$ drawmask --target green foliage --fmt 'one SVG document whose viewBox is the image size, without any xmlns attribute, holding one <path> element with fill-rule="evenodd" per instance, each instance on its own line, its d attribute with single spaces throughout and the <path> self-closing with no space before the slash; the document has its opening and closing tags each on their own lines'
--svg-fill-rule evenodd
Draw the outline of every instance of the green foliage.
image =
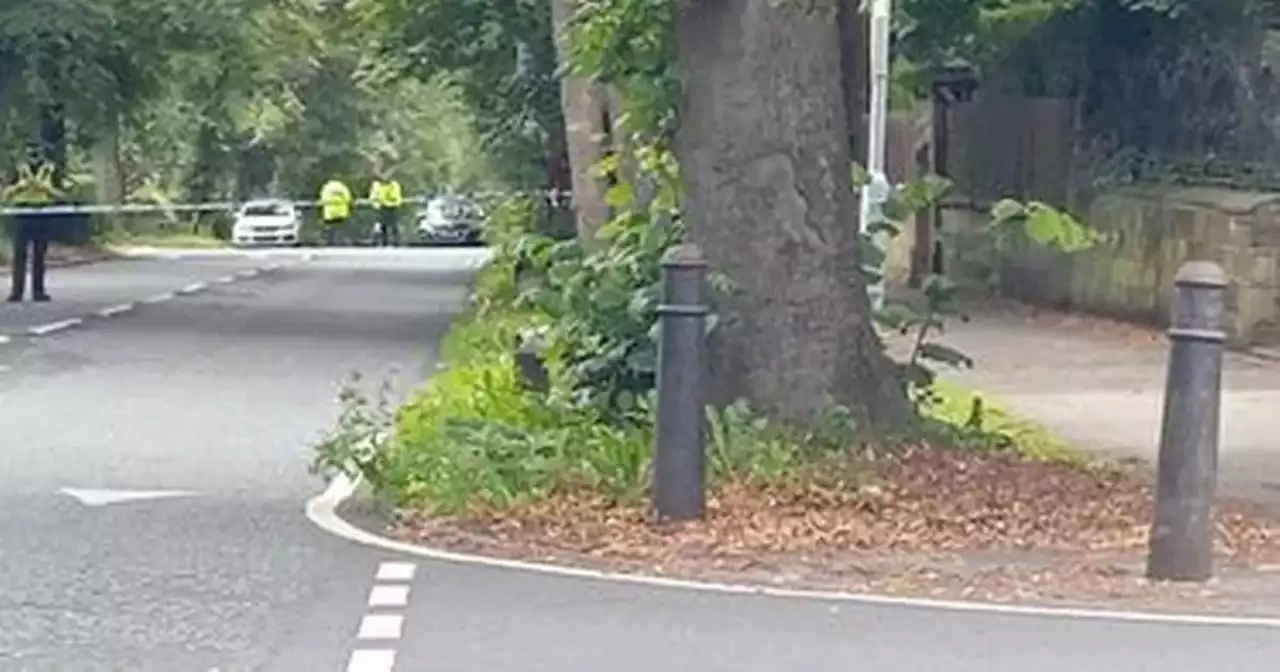
<svg viewBox="0 0 1280 672">
<path fill-rule="evenodd" d="M 673 133 L 680 82 L 675 66 L 674 20 L 678 5 L 673 1 L 635 0 L 585 0 L 580 3 L 571 25 L 570 37 L 573 50 L 569 71 L 613 84 L 622 92 L 626 114 L 621 125 L 645 141 Z"/>
<path fill-rule="evenodd" d="M 655 388 L 657 359 L 657 308 L 660 299 L 661 261 L 666 251 L 680 240 L 681 230 L 675 218 L 676 184 L 670 155 L 647 147 L 639 152 L 641 170 L 661 186 L 651 201 L 638 203 L 633 186 L 624 183 L 614 187 L 607 196 L 617 215 L 601 230 L 598 241 L 556 240 L 533 233 L 515 243 L 527 270 L 528 282 L 516 304 L 548 316 L 552 323 L 550 339 L 564 349 L 566 367 L 574 379 L 579 401 L 593 406 L 612 421 L 622 419 Z"/>
<path fill-rule="evenodd" d="M 34 0 L 0 7 L 0 147 L 8 165 L 19 156 L 24 141 L 35 136 L 43 113 L 61 105 L 70 130 L 69 171 L 87 178 L 79 181 L 86 199 L 117 193 L 132 201 L 244 198 L 259 195 L 310 197 L 322 179 L 337 172 L 361 188 L 377 165 L 391 167 L 411 194 L 445 185 L 472 189 L 498 185 L 458 89 L 445 77 L 406 77 L 407 53 L 389 47 L 391 30 L 378 20 L 380 0 L 333 3 L 247 0 Z"/>
<path fill-rule="evenodd" d="M 1041 202 L 1031 201 L 1024 204 L 1012 199 L 1002 199 L 992 206 L 990 227 L 1000 240 L 1012 233 L 1021 233 L 1036 243 L 1068 253 L 1078 252 L 1091 248 L 1102 240 L 1101 233 L 1080 223 L 1068 214 Z"/>
<path fill-rule="evenodd" d="M 932 338 L 944 330 L 946 318 L 969 319 L 957 306 L 958 284 L 952 279 L 937 274 L 923 279 L 923 303 L 887 300 L 874 316 L 879 326 L 914 338 L 907 360 L 899 365 L 900 375 L 909 395 L 919 408 L 937 403 L 936 372 L 929 364 L 971 369 L 976 363 L 964 353 Z M 1022 237 L 1040 246 L 1069 254 L 1089 249 L 1104 239 L 1100 233 L 1047 204 L 1035 201 L 1024 203 L 1004 198 L 993 206 L 986 230 L 992 254 L 1001 254 L 1014 238 Z M 884 238 L 891 239 L 899 235 L 905 222 L 916 213 L 937 203 L 952 186 L 945 178 L 929 175 L 921 179 L 894 187 L 876 219 L 868 223 L 861 234 L 858 259 L 860 272 L 871 282 L 881 281 L 886 258 Z M 851 169 L 851 182 L 856 189 L 868 183 L 866 171 L 855 163 Z"/>
<path fill-rule="evenodd" d="M 596 405 L 580 403 L 576 376 L 565 358 L 565 348 L 553 346 L 543 352 L 553 385 L 546 394 L 531 392 L 522 384 L 512 355 L 515 338 L 532 326 L 553 324 L 551 316 L 516 307 L 506 299 L 508 270 L 499 256 L 479 274 L 471 313 L 452 327 L 441 348 L 442 367 L 399 409 L 388 403 L 388 385 L 372 396 L 359 391 L 357 378 L 344 385 L 340 398 L 343 409 L 336 427 L 315 446 L 314 472 L 358 474 L 396 505 L 419 505 L 443 516 L 531 502 L 561 489 L 587 488 L 621 502 L 633 502 L 648 489 L 654 421 L 650 395 L 639 396 L 622 418 L 603 416 Z M 720 411 L 709 410 L 711 478 L 765 479 L 804 468 L 812 454 L 834 452 L 852 436 L 848 415 L 835 412 L 801 433 L 766 422 L 741 403 Z"/>
<path fill-rule="evenodd" d="M 545 151 L 548 143 L 564 136 L 549 0 L 377 0 L 376 20 L 386 28 L 386 46 L 391 53 L 404 55 L 411 70 L 422 78 L 446 77 L 456 88 L 473 117 L 487 153 L 503 159 L 492 167 L 508 184 L 540 187 L 545 174 Z"/>
</svg>

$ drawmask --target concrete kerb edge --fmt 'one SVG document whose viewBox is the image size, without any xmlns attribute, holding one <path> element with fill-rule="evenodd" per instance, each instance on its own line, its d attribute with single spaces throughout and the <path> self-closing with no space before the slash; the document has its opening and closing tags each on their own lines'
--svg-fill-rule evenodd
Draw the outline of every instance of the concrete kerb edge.
<svg viewBox="0 0 1280 672">
<path fill-rule="evenodd" d="M 337 513 L 337 509 L 354 494 L 360 482 L 340 474 L 330 482 L 324 491 L 310 499 L 305 505 L 305 514 L 310 521 L 328 533 L 358 544 L 437 561 L 577 579 L 627 584 L 663 589 L 864 605 L 1031 617 L 1198 626 L 1280 628 L 1280 618 L 1237 616 L 1223 616 L 1001 604 L 975 601 L 952 601 L 832 591 L 789 589 L 761 585 L 716 583 L 624 573 L 611 572 L 454 552 L 391 539 L 360 528 L 348 522 Z"/>
</svg>

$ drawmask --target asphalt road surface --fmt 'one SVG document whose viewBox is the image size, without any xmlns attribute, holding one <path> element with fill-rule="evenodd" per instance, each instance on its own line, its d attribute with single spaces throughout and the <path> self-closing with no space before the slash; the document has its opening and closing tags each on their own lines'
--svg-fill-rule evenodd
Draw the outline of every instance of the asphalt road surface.
<svg viewBox="0 0 1280 672">
<path fill-rule="evenodd" d="M 404 383 L 422 379 L 432 366 L 432 348 L 465 295 L 464 283 L 477 254 L 469 250 L 362 251 L 147 258 L 55 272 L 50 285 L 56 304 L 0 308 L 0 448 L 0 671 L 113 672 L 431 672 L 828 671 L 847 670 L 996 672 L 1273 670 L 1280 657 L 1280 629 L 1100 621 L 698 593 L 433 562 L 355 544 L 324 533 L 303 516 L 303 503 L 324 485 L 306 474 L 310 444 L 335 417 L 337 381 L 356 369 L 374 380 L 395 369 Z M 31 337 L 31 329 L 81 318 L 65 329 Z"/>
</svg>

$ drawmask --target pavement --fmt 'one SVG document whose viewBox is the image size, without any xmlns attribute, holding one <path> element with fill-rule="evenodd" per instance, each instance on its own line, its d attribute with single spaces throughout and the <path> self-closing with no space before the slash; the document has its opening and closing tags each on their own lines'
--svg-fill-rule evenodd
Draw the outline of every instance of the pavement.
<svg viewBox="0 0 1280 672">
<path fill-rule="evenodd" d="M 134 260 L 58 270 L 51 283 L 56 304 L 0 311 L 13 337 L 0 349 L 0 672 L 257 672 L 632 671 L 785 670 L 1112 671 L 1271 670 L 1280 656 L 1280 629 L 1261 625 L 1193 624 L 1092 618 L 1060 613 L 1019 614 L 910 605 L 740 595 L 603 581 L 432 559 L 331 536 L 306 519 L 303 504 L 324 486 L 306 473 L 311 443 L 336 418 L 336 382 L 356 369 L 374 379 L 396 369 L 404 386 L 428 375 L 433 347 L 462 301 L 474 250 L 323 250 L 312 253 L 143 255 Z M 32 336 L 30 328 L 78 318 L 83 320 Z M 102 318 L 93 312 L 125 304 L 131 307 Z"/>
<path fill-rule="evenodd" d="M 957 347 L 977 360 L 971 371 L 943 373 L 971 388 L 986 391 L 1008 408 L 1036 420 L 1077 445 L 1113 457 L 1136 459 L 1155 465 L 1158 451 L 1169 342 L 1158 331 L 1099 320 L 1045 313 L 1032 317 L 1024 310 L 979 312 L 969 323 L 952 322 L 941 340 Z M 1243 352 L 1227 352 L 1224 361 L 1219 483 L 1231 493 L 1262 501 L 1280 501 L 1280 442 L 1276 438 L 1277 419 L 1280 415 L 1280 361 Z"/>
</svg>

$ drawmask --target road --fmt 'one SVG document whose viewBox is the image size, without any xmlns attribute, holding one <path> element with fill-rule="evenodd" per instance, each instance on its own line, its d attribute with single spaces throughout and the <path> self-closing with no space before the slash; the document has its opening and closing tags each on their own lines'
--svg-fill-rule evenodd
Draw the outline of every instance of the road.
<svg viewBox="0 0 1280 672">
<path fill-rule="evenodd" d="M 422 379 L 432 364 L 432 347 L 463 298 L 471 257 L 465 251 L 419 250 L 385 253 L 368 250 L 286 254 L 148 259 L 58 271 L 51 284 L 57 303 L 2 311 L 0 325 L 9 338 L 0 348 L 0 670 L 19 672 L 388 672 L 393 651 L 395 672 L 489 671 L 556 672 L 850 670 L 1079 671 L 1271 670 L 1280 654 L 1280 629 L 1100 621 L 699 593 L 436 562 L 352 543 L 323 532 L 303 516 L 303 503 L 323 486 L 306 474 L 310 443 L 334 419 L 336 382 L 353 369 L 374 377 L 398 368 L 404 381 Z M 86 316 L 65 330 L 30 338 L 30 328 Z M 157 296 L 163 298 L 103 319 L 93 313 Z"/>
</svg>

